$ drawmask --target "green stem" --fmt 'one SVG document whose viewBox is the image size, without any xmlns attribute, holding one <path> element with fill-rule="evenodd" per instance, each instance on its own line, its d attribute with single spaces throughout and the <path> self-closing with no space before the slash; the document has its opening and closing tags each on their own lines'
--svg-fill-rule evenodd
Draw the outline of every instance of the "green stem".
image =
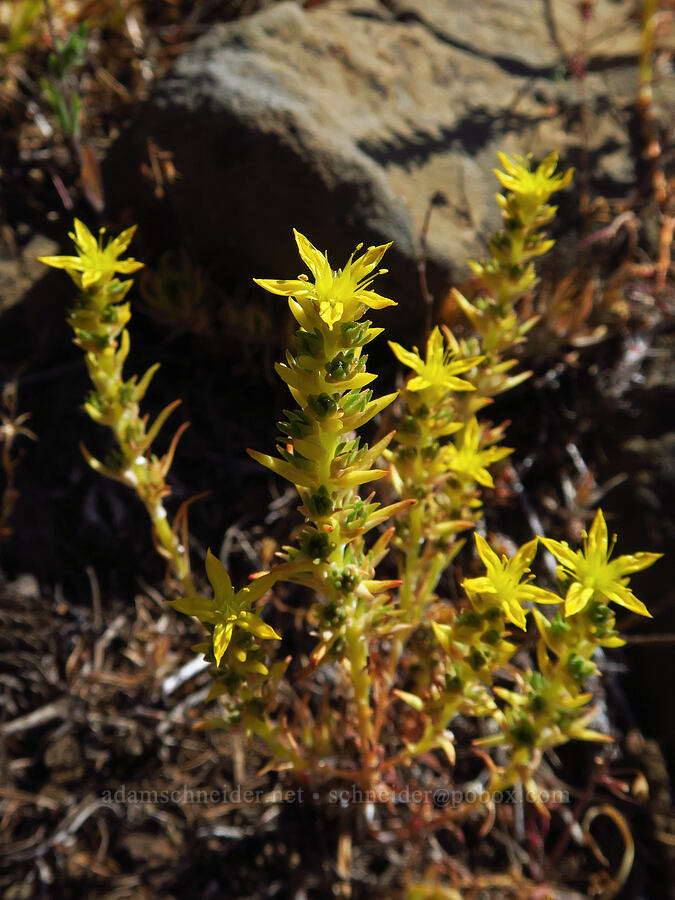
<svg viewBox="0 0 675 900">
<path fill-rule="evenodd" d="M 164 507 L 160 502 L 152 506 L 146 503 L 146 508 L 150 516 L 158 542 L 167 553 L 171 561 L 174 573 L 181 583 L 183 590 L 187 596 L 194 596 L 195 592 L 193 580 L 191 575 L 187 548 L 183 547 L 178 536 L 171 527 Z"/>
<path fill-rule="evenodd" d="M 377 761 L 374 749 L 374 732 L 370 699 L 371 687 L 371 679 L 368 664 L 368 641 L 358 617 L 358 600 L 354 598 L 356 607 L 354 620 L 346 630 L 346 655 L 349 665 L 349 672 L 354 694 L 354 702 L 356 707 L 358 731 L 360 741 L 365 786 L 370 786 L 377 768 Z"/>
</svg>

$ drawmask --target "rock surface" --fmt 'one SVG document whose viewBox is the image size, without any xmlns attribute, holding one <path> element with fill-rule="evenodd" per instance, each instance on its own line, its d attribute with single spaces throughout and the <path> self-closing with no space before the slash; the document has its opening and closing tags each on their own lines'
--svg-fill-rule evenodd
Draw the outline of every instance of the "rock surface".
<svg viewBox="0 0 675 900">
<path fill-rule="evenodd" d="M 29 290 L 45 273 L 45 268 L 38 260 L 39 256 L 51 255 L 58 252 L 58 245 L 54 241 L 43 235 L 35 233 L 21 250 L 7 248 L 6 242 L 0 242 L 0 315 L 17 305 L 25 296 Z"/>
<path fill-rule="evenodd" d="M 132 210 L 152 207 L 152 183 L 138 180 L 138 159 L 147 157 L 148 140 L 170 153 L 180 175 L 162 203 L 154 201 L 160 240 L 183 244 L 199 263 L 236 275 L 294 276 L 299 269 L 290 227 L 304 231 L 339 264 L 358 242 L 396 242 L 388 255 L 390 291 L 402 302 L 398 313 L 384 313 L 393 329 L 421 315 L 416 265 L 421 230 L 431 197 L 440 190 L 448 203 L 434 210 L 429 235 L 429 275 L 435 292 L 467 274 L 466 259 L 481 253 L 482 239 L 499 221 L 494 201 L 496 150 L 542 155 L 559 148 L 565 164 L 579 164 L 582 141 L 578 83 L 564 73 L 580 45 L 581 21 L 574 3 L 491 0 L 465 6 L 446 0 L 335 0 L 307 9 L 287 0 L 246 19 L 215 27 L 179 59 L 108 161 L 107 183 L 126 185 L 115 202 Z M 592 123 L 588 150 L 591 184 L 606 195 L 623 195 L 635 184 L 635 160 L 631 151 L 630 126 L 636 94 L 637 26 L 628 19 L 631 2 L 598 0 L 594 21 L 589 23 L 586 90 Z"/>
</svg>

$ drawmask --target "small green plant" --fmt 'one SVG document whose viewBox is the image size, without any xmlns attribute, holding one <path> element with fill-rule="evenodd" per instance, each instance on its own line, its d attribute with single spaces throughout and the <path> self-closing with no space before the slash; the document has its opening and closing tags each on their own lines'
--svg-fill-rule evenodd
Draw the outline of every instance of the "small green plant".
<svg viewBox="0 0 675 900">
<path fill-rule="evenodd" d="M 477 418 L 495 396 L 523 381 L 529 373 L 514 374 L 513 348 L 523 341 L 534 320 L 521 321 L 517 307 L 536 281 L 534 261 L 553 245 L 543 231 L 556 214 L 549 198 L 570 183 L 572 171 L 557 175 L 555 153 L 533 170 L 529 160 L 501 155 L 503 229 L 489 241 L 490 258 L 472 264 L 480 288 L 472 299 L 454 294 L 476 333 L 460 340 L 448 329 L 433 328 L 423 352 L 390 343 L 394 356 L 412 371 L 400 392 L 374 397 L 365 348 L 383 332 L 364 316 L 395 303 L 372 288 L 388 246 L 358 247 L 340 270 L 301 233 L 294 231 L 299 254 L 309 272 L 294 279 L 255 279 L 264 290 L 286 298 L 296 325 L 294 347 L 276 367 L 294 402 L 281 419 L 275 456 L 250 449 L 251 457 L 298 489 L 303 524 L 294 543 L 283 548 L 279 563 L 236 591 L 222 563 L 209 550 L 205 567 L 213 596 L 198 595 L 192 587 L 186 551 L 168 522 L 161 498 L 168 492 L 165 479 L 180 431 L 162 460 L 149 447 L 174 404 L 169 405 L 149 429 L 137 407 L 157 367 L 140 379 L 122 380 L 122 365 L 129 348 L 127 291 L 132 283 L 113 276 L 138 270 L 140 262 L 119 259 L 134 234 L 131 228 L 105 246 L 75 221 L 76 255 L 42 260 L 68 272 L 80 291 L 69 321 L 86 358 L 94 389 L 85 406 L 91 418 L 111 427 L 119 446 L 113 461 L 103 464 L 86 455 L 96 469 L 135 488 L 149 511 L 159 549 L 170 559 L 186 594 L 170 604 L 203 623 L 208 637 L 194 648 L 209 662 L 219 712 L 204 725 L 237 729 L 265 744 L 271 769 L 290 771 L 320 787 L 338 779 L 385 795 L 388 789 L 411 778 L 412 766 L 439 768 L 438 752 L 453 766 L 457 742 L 451 726 L 459 713 L 491 724 L 473 744 L 488 766 L 487 802 L 509 786 L 524 785 L 530 801 L 548 815 L 536 778 L 544 752 L 571 739 L 609 740 L 594 728 L 588 679 L 597 674 L 596 649 L 622 646 L 611 603 L 646 617 L 650 614 L 630 589 L 630 576 L 654 563 L 660 554 L 644 553 L 614 557 L 603 512 L 598 510 L 579 550 L 539 534 L 508 556 L 479 533 L 484 500 L 511 449 L 499 445 L 505 427 Z M 264 603 L 282 580 L 312 591 L 303 619 L 315 642 L 308 660 L 278 656 L 281 636 Z M 538 584 L 532 569 L 540 544 L 558 560 L 557 585 Z M 395 429 L 370 446 L 362 438 L 363 427 L 389 407 L 395 410 Z M 465 550 L 465 566 L 474 567 L 457 585 L 452 565 L 474 529 L 475 559 Z M 301 686 L 323 666 L 325 688 L 309 696 Z M 451 812 L 458 821 L 486 799 L 479 795 Z M 534 660 L 522 651 L 522 638 L 533 619 Z M 380 481 L 386 501 L 368 486 Z"/>
<path fill-rule="evenodd" d="M 43 0 L 3 0 L 0 4 L 0 21 L 6 33 L 3 40 L 0 44 L 0 54 L 9 55 L 22 50 L 31 39 L 33 25 L 43 9 Z"/>
<path fill-rule="evenodd" d="M 536 319 L 520 321 L 516 306 L 537 281 L 533 260 L 548 251 L 554 243 L 543 232 L 556 213 L 548 201 L 553 193 L 571 183 L 572 170 L 556 175 L 557 154 L 550 154 L 534 171 L 523 157 L 499 156 L 505 171 L 495 171 L 506 192 L 496 197 L 502 211 L 503 227 L 488 243 L 492 256 L 481 262 L 469 262 L 480 284 L 472 303 L 456 290 L 454 298 L 473 326 L 477 335 L 467 340 L 457 340 L 449 330 L 434 329 L 428 341 L 424 360 L 416 348 L 411 352 L 391 341 L 389 345 L 401 363 L 413 370 L 402 392 L 395 448 L 387 453 L 392 484 L 400 498 L 413 498 L 416 504 L 399 519 L 396 542 L 402 553 L 400 601 L 412 633 L 427 616 L 440 580 L 466 541 L 461 535 L 478 522 L 482 514 L 481 491 L 495 487 L 489 468 L 511 454 L 511 448 L 497 446 L 505 427 L 477 421 L 476 414 L 492 403 L 493 397 L 520 384 L 530 373 L 510 374 L 517 360 L 505 357 L 523 340 Z M 407 638 L 403 631 L 394 639 L 387 671 L 392 681 Z M 510 620 L 524 628 L 525 614 L 516 612 L 517 604 L 510 608 Z"/>
<path fill-rule="evenodd" d="M 377 764 L 370 700 L 373 687 L 369 666 L 369 642 L 388 632 L 394 615 L 390 591 L 399 581 L 376 579 L 375 568 L 384 556 L 392 532 L 385 532 L 368 549 L 364 536 L 408 504 L 406 500 L 382 509 L 372 494 L 362 498 L 358 487 L 386 476 L 386 470 L 374 467 L 393 435 L 388 435 L 370 448 L 355 433 L 395 399 L 393 394 L 374 399 L 369 386 L 377 376 L 368 373 L 363 348 L 382 332 L 363 319 L 364 311 L 392 305 L 393 301 L 370 289 L 388 245 L 368 248 L 361 256 L 352 255 L 343 269 L 333 271 L 327 258 L 302 235 L 295 231 L 299 252 L 314 280 L 302 275 L 294 280 L 256 280 L 265 289 L 288 298 L 289 307 L 299 327 L 295 336 L 295 354 L 288 352 L 285 363 L 277 364 L 277 372 L 288 386 L 297 408 L 285 411 L 276 457 L 250 450 L 251 457 L 297 486 L 305 523 L 296 546 L 285 548 L 285 561 L 266 576 L 310 586 L 318 595 L 307 616 L 318 637 L 311 661 L 314 668 L 329 659 L 339 663 L 346 680 L 340 692 L 352 695 L 350 707 L 357 725 L 360 766 L 359 778 L 368 785 L 376 778 Z M 229 665 L 222 673 L 217 659 L 218 692 L 229 696 L 229 721 L 237 721 L 267 742 L 278 764 L 304 770 L 324 766 L 326 749 L 339 734 L 332 736 L 328 708 L 311 731 L 318 739 L 299 749 L 291 735 L 284 736 L 250 692 L 250 685 L 235 681 Z M 177 608 L 199 617 L 203 599 L 177 601 Z"/>
<path fill-rule="evenodd" d="M 476 337 L 462 342 L 434 328 L 423 353 L 391 343 L 395 356 L 413 370 L 401 394 L 397 429 L 371 448 L 362 444 L 355 431 L 394 401 L 394 394 L 373 400 L 363 347 L 381 331 L 360 320 L 366 311 L 393 303 L 369 288 L 387 247 L 372 247 L 337 271 L 305 237 L 296 232 L 299 251 L 313 278 L 257 281 L 267 290 L 286 297 L 298 326 L 294 352 L 276 367 L 297 405 L 279 425 L 278 457 L 251 451 L 253 457 L 297 487 L 305 522 L 297 546 L 285 548 L 285 560 L 264 577 L 307 585 L 317 593 L 306 615 L 317 640 L 306 675 L 328 661 L 339 664 L 336 695 L 342 698 L 344 730 L 335 728 L 335 708 L 297 709 L 282 722 L 273 716 L 276 701 L 263 686 L 256 697 L 250 680 L 244 683 L 212 648 L 206 656 L 215 660 L 216 692 L 225 699 L 226 714 L 212 724 L 238 724 L 267 743 L 273 767 L 353 779 L 368 786 L 381 786 L 388 771 L 400 770 L 431 751 L 442 750 L 452 763 L 456 754 L 450 724 L 457 713 L 493 719 L 501 730 L 482 744 L 508 748 L 510 763 L 491 763 L 493 792 L 522 782 L 536 797 L 534 776 L 544 750 L 573 738 L 606 739 L 588 727 L 593 714 L 584 684 L 597 671 L 592 657 L 596 647 L 620 645 L 608 599 L 647 615 L 628 589 L 627 575 L 654 563 L 657 554 L 640 554 L 607 562 L 607 531 L 600 510 L 579 555 L 555 542 L 541 539 L 564 563 L 558 593 L 536 584 L 531 569 L 539 539 L 528 541 L 511 559 L 498 555 L 479 533 L 475 544 L 486 574 L 462 580 L 463 599 L 454 604 L 437 596 L 440 579 L 463 545 L 461 534 L 479 523 L 483 490 L 494 486 L 490 468 L 512 451 L 495 445 L 503 430 L 475 418 L 494 396 L 528 376 L 509 374 L 516 362 L 504 356 L 523 339 L 532 322 L 520 323 L 515 306 L 537 280 L 532 260 L 553 245 L 542 232 L 556 214 L 549 197 L 569 183 L 573 173 L 555 174 L 555 154 L 533 170 L 525 159 L 501 156 L 503 230 L 490 241 L 491 259 L 472 265 L 485 290 L 473 302 L 457 297 L 477 331 Z M 531 614 L 539 630 L 538 668 L 520 669 L 512 662 L 519 646 L 511 640 L 512 627 L 525 632 Z M 372 494 L 362 497 L 359 486 L 388 475 L 399 500 L 382 509 Z M 391 542 L 400 556 L 399 579 L 377 578 L 376 571 Z M 204 598 L 188 598 L 173 605 L 209 624 Z M 394 521 L 368 549 L 363 535 L 394 517 Z M 532 604 L 558 607 L 550 623 Z M 513 691 L 494 683 L 498 673 L 510 673 Z M 356 722 L 355 754 L 342 736 Z M 413 720 L 400 713 L 401 700 L 413 711 Z M 374 468 L 382 454 L 390 469 Z M 277 691 L 280 669 L 272 680 Z"/>
<path fill-rule="evenodd" d="M 169 404 L 149 426 L 148 416 L 141 416 L 139 406 L 160 364 L 154 364 L 139 380 L 136 375 L 124 380 L 123 369 L 130 347 L 130 336 L 126 327 L 131 315 L 126 296 L 133 282 L 116 278 L 116 274 L 132 274 L 144 265 L 133 259 L 120 260 L 134 236 L 135 226 L 104 244 L 104 228 L 97 239 L 77 218 L 70 236 L 75 245 L 76 255 L 43 257 L 40 261 L 51 267 L 65 269 L 79 290 L 67 321 L 74 331 L 76 345 L 83 350 L 93 387 L 83 406 L 92 420 L 109 428 L 113 433 L 117 446 L 104 462 L 94 458 L 82 444 L 82 453 L 95 470 L 132 488 L 144 504 L 153 526 L 153 535 L 157 548 L 171 563 L 174 573 L 185 591 L 193 591 L 188 552 L 178 533 L 179 516 L 171 527 L 163 501 L 170 492 L 166 479 L 178 441 L 188 423 L 178 429 L 166 454 L 160 458 L 152 452 L 151 446 L 161 428 L 180 401 Z"/>
<path fill-rule="evenodd" d="M 80 117 L 80 96 L 74 76 L 76 71 L 85 63 L 88 27 L 87 23 L 82 23 L 61 42 L 54 38 L 54 50 L 48 55 L 48 74 L 41 79 L 40 83 L 54 115 L 64 136 L 75 142 L 79 142 L 81 136 Z"/>
<path fill-rule="evenodd" d="M 164 253 L 160 259 L 156 271 L 150 272 L 146 269 L 142 275 L 139 284 L 142 301 L 140 307 L 153 321 L 176 334 L 186 331 L 198 334 L 206 334 L 212 327 L 211 319 L 205 305 L 204 298 L 206 284 L 202 272 L 193 266 L 185 253 L 181 254 L 179 260 L 175 262 L 170 254 Z"/>
</svg>

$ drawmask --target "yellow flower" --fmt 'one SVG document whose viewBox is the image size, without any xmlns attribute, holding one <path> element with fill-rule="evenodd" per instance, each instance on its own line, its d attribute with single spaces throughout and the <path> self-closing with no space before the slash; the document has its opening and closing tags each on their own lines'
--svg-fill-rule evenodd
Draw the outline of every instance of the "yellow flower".
<svg viewBox="0 0 675 900">
<path fill-rule="evenodd" d="M 277 579 L 277 575 L 269 574 L 257 579 L 250 585 L 235 593 L 229 576 L 222 564 L 209 550 L 207 554 L 206 565 L 207 574 L 214 591 L 214 598 L 198 597 L 184 598 L 168 602 L 180 612 L 197 617 L 202 623 L 214 626 L 212 636 L 214 656 L 218 667 L 232 639 L 235 627 L 239 628 L 261 639 L 281 639 L 271 626 L 250 610 L 251 605 L 265 593 Z M 244 658 L 238 661 L 245 662 L 246 651 L 239 650 L 239 655 L 243 654 Z"/>
<path fill-rule="evenodd" d="M 559 576 L 572 578 L 565 600 L 565 616 L 569 617 L 581 611 L 593 598 L 616 603 L 640 615 L 651 617 L 645 605 L 636 598 L 628 586 L 630 574 L 651 566 L 663 554 L 642 552 L 622 556 L 610 561 L 616 537 L 609 545 L 607 527 L 602 511 L 598 509 L 590 530 L 583 533 L 583 550 L 573 551 L 566 542 L 540 538 L 543 544 L 561 564 L 558 569 Z"/>
<path fill-rule="evenodd" d="M 443 337 L 439 328 L 435 326 L 428 340 L 426 351 L 426 360 L 422 359 L 417 346 L 410 352 L 397 343 L 389 341 L 389 345 L 399 361 L 413 370 L 417 374 L 406 383 L 406 389 L 414 392 L 437 386 L 457 391 L 471 391 L 476 389 L 470 382 L 455 376 L 468 371 L 484 359 L 483 355 L 456 359 L 453 350 L 444 346 Z"/>
<path fill-rule="evenodd" d="M 529 567 L 536 553 L 537 547 L 537 538 L 533 539 L 521 547 L 511 560 L 505 556 L 499 557 L 483 537 L 475 532 L 475 539 L 478 553 L 486 568 L 486 576 L 464 580 L 461 585 L 466 589 L 482 595 L 493 595 L 501 605 L 507 618 L 525 631 L 526 625 L 526 616 L 521 604 L 527 601 L 557 604 L 561 599 L 554 594 L 529 583 L 532 578 Z"/>
<path fill-rule="evenodd" d="M 564 173 L 553 174 L 558 161 L 558 154 L 554 152 L 548 155 L 533 172 L 530 168 L 530 158 L 526 159 L 516 154 L 510 157 L 499 151 L 498 156 L 505 172 L 495 169 L 495 173 L 504 188 L 516 195 L 518 205 L 525 213 L 533 214 L 547 203 L 553 193 L 563 189 L 571 182 L 574 170 L 570 168 Z"/>
<path fill-rule="evenodd" d="M 80 220 L 74 219 L 75 234 L 69 233 L 77 252 L 77 256 L 62 256 L 40 257 L 41 262 L 52 267 L 65 269 L 78 286 L 84 290 L 101 281 L 101 287 L 111 280 L 116 272 L 127 274 L 134 272 L 143 267 L 143 263 L 133 259 L 119 260 L 119 256 L 127 249 L 136 230 L 136 226 L 128 228 L 104 247 L 103 242 L 104 229 L 101 229 L 98 241 Z"/>
<path fill-rule="evenodd" d="M 365 307 L 379 309 L 397 303 L 367 288 L 377 275 L 386 273 L 386 268 L 373 272 L 391 243 L 368 248 L 365 253 L 356 259 L 352 253 L 344 268 L 336 271 L 332 270 L 327 255 L 322 253 L 305 237 L 294 229 L 294 233 L 300 255 L 314 277 L 314 284 L 304 274 L 293 280 L 267 279 L 253 279 L 256 283 L 272 293 L 288 296 L 292 312 L 301 325 L 312 331 L 312 319 L 317 314 L 330 330 L 340 321 L 349 322 L 359 317 Z"/>
<path fill-rule="evenodd" d="M 480 450 L 480 434 L 478 420 L 474 417 L 466 426 L 462 437 L 462 441 L 459 447 L 449 443 L 441 449 L 441 459 L 447 469 L 455 472 L 461 477 L 468 478 L 486 487 L 494 488 L 494 483 L 492 477 L 486 467 L 491 464 L 504 458 L 513 452 L 513 448 L 509 448 L 493 446 Z"/>
</svg>

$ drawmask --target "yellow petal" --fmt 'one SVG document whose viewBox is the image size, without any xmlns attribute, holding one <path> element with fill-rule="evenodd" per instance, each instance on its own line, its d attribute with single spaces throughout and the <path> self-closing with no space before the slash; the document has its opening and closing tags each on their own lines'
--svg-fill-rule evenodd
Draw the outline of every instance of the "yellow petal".
<svg viewBox="0 0 675 900">
<path fill-rule="evenodd" d="M 234 625 L 231 621 L 218 623 L 215 627 L 213 637 L 213 650 L 217 665 L 219 666 L 223 656 L 229 645 L 232 636 Z"/>
<path fill-rule="evenodd" d="M 584 608 L 593 595 L 593 588 L 589 587 L 584 588 L 584 586 L 578 582 L 574 582 L 569 589 L 565 601 L 565 608 L 564 613 L 566 618 L 575 614 Z"/>
<path fill-rule="evenodd" d="M 259 616 L 253 613 L 246 612 L 241 614 L 238 623 L 242 629 L 249 631 L 257 637 L 264 640 L 272 639 L 281 640 L 281 636 L 268 624 L 263 621 Z"/>
<path fill-rule="evenodd" d="M 480 467 L 475 467 L 472 471 L 473 476 L 478 484 L 488 488 L 494 488 L 494 481 L 487 469 Z"/>
<path fill-rule="evenodd" d="M 254 282 L 268 291 L 275 294 L 289 296 L 300 296 L 305 295 L 310 292 L 310 287 L 306 281 L 297 279 L 293 280 L 275 279 L 263 279 L 253 278 Z"/>
<path fill-rule="evenodd" d="M 616 585 L 613 590 L 604 590 L 603 592 L 607 599 L 616 603 L 628 609 L 633 612 L 646 617 L 653 618 L 645 605 L 634 595 L 630 589 Z"/>
<path fill-rule="evenodd" d="M 407 350 L 399 344 L 392 341 L 388 341 L 389 346 L 394 354 L 400 362 L 417 372 L 421 370 L 423 363 L 415 346 L 412 352 Z"/>
<path fill-rule="evenodd" d="M 79 219 L 75 218 L 74 223 L 75 234 L 74 239 L 83 255 L 88 255 L 98 250 L 98 244 L 96 239 L 86 226 Z"/>
<path fill-rule="evenodd" d="M 644 569 L 652 565 L 664 555 L 660 553 L 639 552 L 634 554 L 620 556 L 609 565 L 621 575 L 627 575 Z"/>
<path fill-rule="evenodd" d="M 536 553 L 538 540 L 535 538 L 522 546 L 517 552 L 513 558 L 512 563 L 513 569 L 519 573 L 519 577 L 528 569 Z"/>
<path fill-rule="evenodd" d="M 485 465 L 489 465 L 505 458 L 514 452 L 514 448 L 502 447 L 490 447 L 485 450 L 480 452 L 481 462 Z"/>
<path fill-rule="evenodd" d="M 352 265 L 352 277 L 357 283 L 361 282 L 362 278 L 372 272 L 375 267 L 380 262 L 388 248 L 392 245 L 392 241 L 387 244 L 369 247 L 362 256 L 357 259 Z"/>
<path fill-rule="evenodd" d="M 524 611 L 518 602 L 514 600 L 510 602 L 503 601 L 502 604 L 506 617 L 518 627 L 525 631 L 527 627 L 526 616 Z"/>
<path fill-rule="evenodd" d="M 434 634 L 438 642 L 445 651 L 446 653 L 450 653 L 452 630 L 451 626 L 444 624 L 440 624 L 433 621 L 431 623 Z"/>
<path fill-rule="evenodd" d="M 479 593 L 484 593 L 497 594 L 498 592 L 494 585 L 492 583 L 488 577 L 481 577 L 466 579 L 462 582 L 462 587 L 466 590 L 473 591 Z"/>
<path fill-rule="evenodd" d="M 85 265 L 83 267 L 81 281 L 83 289 L 90 287 L 98 281 L 102 274 L 100 270 L 89 268 Z"/>
<path fill-rule="evenodd" d="M 323 254 L 303 235 L 295 229 L 293 230 L 298 249 L 301 257 L 312 273 L 317 281 L 323 276 L 331 274 L 331 269 L 327 257 Z"/>
<path fill-rule="evenodd" d="M 110 242 L 106 248 L 106 252 L 112 253 L 116 259 L 123 254 L 130 244 L 138 227 L 134 225 L 124 231 Z"/>
<path fill-rule="evenodd" d="M 476 532 L 474 532 L 475 541 L 478 554 L 488 571 L 501 570 L 502 566 L 501 561 L 499 557 L 484 538 Z"/>
<path fill-rule="evenodd" d="M 476 390 L 475 386 L 467 381 L 448 374 L 442 374 L 437 383 L 455 391 L 472 391 Z"/>
<path fill-rule="evenodd" d="M 425 377 L 421 375 L 418 375 L 411 378 L 406 384 L 406 390 L 415 392 L 424 390 L 432 386 L 431 382 Z"/>
<path fill-rule="evenodd" d="M 144 263 L 131 258 L 124 260 L 116 260 L 113 265 L 112 268 L 119 273 L 128 274 L 135 272 L 144 267 Z"/>
<path fill-rule="evenodd" d="M 443 337 L 437 325 L 432 331 L 427 344 L 426 355 L 427 365 L 432 366 L 439 366 L 443 365 L 444 347 Z"/>
<path fill-rule="evenodd" d="M 576 569 L 577 557 L 575 552 L 571 550 L 567 542 L 562 542 L 540 536 L 539 539 L 544 545 L 547 550 L 562 564 L 572 571 Z"/>
<path fill-rule="evenodd" d="M 519 589 L 525 598 L 532 601 L 545 604 L 558 604 L 562 602 L 561 598 L 552 592 L 533 585 L 521 585 Z"/>
<path fill-rule="evenodd" d="M 223 604 L 232 598 L 234 594 L 230 578 L 223 565 L 217 557 L 209 549 L 207 550 L 206 567 L 207 575 L 214 592 L 216 599 L 219 604 Z"/>
<path fill-rule="evenodd" d="M 56 268 L 65 269 L 82 270 L 82 261 L 77 256 L 67 256 L 56 256 L 38 257 L 38 260 L 44 264 Z"/>
<path fill-rule="evenodd" d="M 593 553 L 597 549 L 606 559 L 608 548 L 608 535 L 606 523 L 601 509 L 598 509 L 588 534 L 588 545 L 589 553 Z"/>
<path fill-rule="evenodd" d="M 354 294 L 354 299 L 370 308 L 377 309 L 385 308 L 385 307 L 397 305 L 396 301 L 379 294 L 371 290 L 360 290 Z"/>
<path fill-rule="evenodd" d="M 321 300 L 319 306 L 319 315 L 324 322 L 328 325 L 330 331 L 333 327 L 341 318 L 344 311 L 344 305 L 341 301 Z"/>
<path fill-rule="evenodd" d="M 215 606 L 213 598 L 209 598 L 198 596 L 193 597 L 186 597 L 171 601 L 167 601 L 169 605 L 178 611 L 186 615 L 194 616 L 203 622 L 210 622 L 213 624 L 212 618 L 215 614 Z"/>
</svg>

